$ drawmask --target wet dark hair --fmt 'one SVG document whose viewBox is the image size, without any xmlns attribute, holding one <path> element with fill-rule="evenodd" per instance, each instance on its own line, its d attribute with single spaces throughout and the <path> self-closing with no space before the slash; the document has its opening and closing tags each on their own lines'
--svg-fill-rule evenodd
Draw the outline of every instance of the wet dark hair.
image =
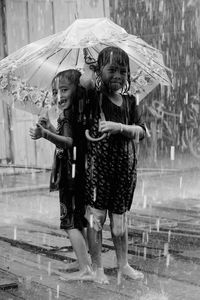
<svg viewBox="0 0 200 300">
<path fill-rule="evenodd" d="M 123 67 L 127 67 L 127 75 L 128 83 L 124 90 L 124 92 L 127 92 L 130 88 L 130 66 L 128 54 L 123 50 L 122 49 L 117 47 L 110 46 L 105 48 L 99 53 L 97 61 L 97 71 L 99 71 L 100 72 L 101 68 L 102 67 L 109 63 L 113 63 L 119 65 Z M 98 83 L 98 79 L 100 82 L 100 73 L 97 77 L 97 85 Z"/>
<path fill-rule="evenodd" d="M 77 70 L 73 69 L 68 69 L 70 70 L 65 70 L 60 72 L 57 74 L 56 74 L 51 83 L 52 89 L 56 84 L 56 80 L 57 78 L 62 79 L 67 79 L 70 83 L 75 85 L 78 86 L 80 77 L 81 76 L 81 72 Z"/>
</svg>

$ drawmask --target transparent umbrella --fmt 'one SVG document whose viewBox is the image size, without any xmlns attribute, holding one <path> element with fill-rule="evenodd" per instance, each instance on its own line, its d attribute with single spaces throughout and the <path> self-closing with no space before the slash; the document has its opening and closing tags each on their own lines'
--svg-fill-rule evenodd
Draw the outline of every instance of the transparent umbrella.
<svg viewBox="0 0 200 300">
<path fill-rule="evenodd" d="M 50 107 L 51 99 L 49 91 L 53 77 L 59 72 L 66 69 L 74 68 L 82 70 L 86 62 L 95 62 L 99 53 L 104 47 L 111 46 L 116 46 L 121 48 L 126 51 L 130 58 L 131 80 L 131 92 L 137 96 L 140 101 L 159 84 L 167 85 L 171 85 L 171 70 L 164 65 L 162 52 L 154 48 L 138 37 L 127 33 L 124 29 L 107 18 L 92 18 L 90 19 L 78 19 L 70 26 L 65 30 L 30 44 L 9 55 L 0 62 L 0 90 L 13 95 L 12 100 L 18 107 L 26 110 L 24 103 L 28 106 L 37 105 L 36 112 L 40 111 L 40 108 Z"/>
</svg>

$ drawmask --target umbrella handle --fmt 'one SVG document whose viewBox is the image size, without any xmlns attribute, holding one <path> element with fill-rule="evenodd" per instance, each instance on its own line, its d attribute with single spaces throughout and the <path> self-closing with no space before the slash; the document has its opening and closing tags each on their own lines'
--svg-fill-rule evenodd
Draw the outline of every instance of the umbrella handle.
<svg viewBox="0 0 200 300">
<path fill-rule="evenodd" d="M 85 135 L 88 140 L 93 142 L 97 142 L 102 140 L 108 135 L 105 133 L 101 136 L 98 138 L 94 138 L 90 136 L 88 128 L 86 131 L 85 129 Z"/>
</svg>

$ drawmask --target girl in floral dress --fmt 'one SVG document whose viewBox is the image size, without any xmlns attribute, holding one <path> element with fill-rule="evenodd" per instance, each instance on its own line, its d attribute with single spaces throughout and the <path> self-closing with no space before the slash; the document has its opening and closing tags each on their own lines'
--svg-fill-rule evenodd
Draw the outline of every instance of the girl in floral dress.
<svg viewBox="0 0 200 300">
<path fill-rule="evenodd" d="M 108 47 L 101 51 L 98 57 L 96 75 L 97 73 L 96 85 L 96 89 L 88 89 L 88 96 L 90 103 L 90 107 L 88 115 L 91 120 L 88 125 L 89 135 L 87 130 L 88 143 L 86 171 L 86 201 L 87 207 L 85 215 L 88 221 L 88 234 L 89 248 L 96 277 L 95 280 L 101 283 L 108 283 L 108 278 L 104 273 L 101 256 L 102 240 L 102 231 L 106 218 L 108 212 L 112 237 L 114 244 L 116 253 L 118 269 L 121 274 L 128 276 L 133 279 L 139 279 L 143 278 L 143 273 L 133 269 L 128 263 L 128 246 L 127 223 L 126 213 L 130 210 L 133 198 L 134 191 L 136 184 L 136 167 L 137 163 L 134 139 L 138 140 L 143 138 L 145 134 L 145 128 L 135 97 L 127 93 L 130 85 L 130 71 L 128 55 L 121 49 L 114 47 Z M 101 139 L 102 134 L 107 137 Z"/>
</svg>

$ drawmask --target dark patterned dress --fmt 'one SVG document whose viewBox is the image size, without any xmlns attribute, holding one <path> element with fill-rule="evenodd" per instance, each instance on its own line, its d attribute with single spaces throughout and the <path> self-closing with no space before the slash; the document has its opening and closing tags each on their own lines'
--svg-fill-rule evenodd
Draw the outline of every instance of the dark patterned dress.
<svg viewBox="0 0 200 300">
<path fill-rule="evenodd" d="M 88 142 L 87 157 L 86 180 L 86 203 L 95 208 L 102 210 L 107 209 L 112 213 L 121 214 L 130 209 L 136 184 L 137 176 L 136 169 L 137 161 L 134 143 L 133 140 L 126 137 L 121 134 L 116 134 L 106 138 L 98 142 Z M 102 99 L 102 108 L 106 121 L 112 121 L 130 125 L 135 124 L 141 126 L 145 131 L 145 127 L 141 119 L 135 97 L 127 95 L 123 95 L 123 102 L 121 106 L 118 106 L 114 104 L 104 95 Z M 90 135 L 97 138 L 99 135 L 98 129 L 99 123 L 99 108 L 93 110 L 93 121 L 90 127 Z M 93 95 L 93 101 L 98 107 L 98 101 L 99 95 Z"/>
<path fill-rule="evenodd" d="M 64 149 L 58 145 L 55 150 L 53 163 L 50 181 L 50 191 L 59 190 L 60 210 L 60 228 L 68 230 L 75 228 L 81 230 L 87 225 L 86 221 L 84 217 L 85 210 L 84 195 L 84 188 L 83 173 L 84 157 L 82 157 L 82 150 L 79 145 L 77 148 L 76 142 L 81 140 L 77 138 L 74 138 L 75 134 L 76 127 L 74 123 L 74 115 L 72 110 L 67 110 L 62 114 L 60 115 L 57 121 L 57 134 L 64 136 L 73 138 L 74 142 L 74 147 L 76 147 L 76 158 L 73 157 L 73 149 Z M 74 175 L 72 170 L 74 164 L 75 177 Z"/>
</svg>

